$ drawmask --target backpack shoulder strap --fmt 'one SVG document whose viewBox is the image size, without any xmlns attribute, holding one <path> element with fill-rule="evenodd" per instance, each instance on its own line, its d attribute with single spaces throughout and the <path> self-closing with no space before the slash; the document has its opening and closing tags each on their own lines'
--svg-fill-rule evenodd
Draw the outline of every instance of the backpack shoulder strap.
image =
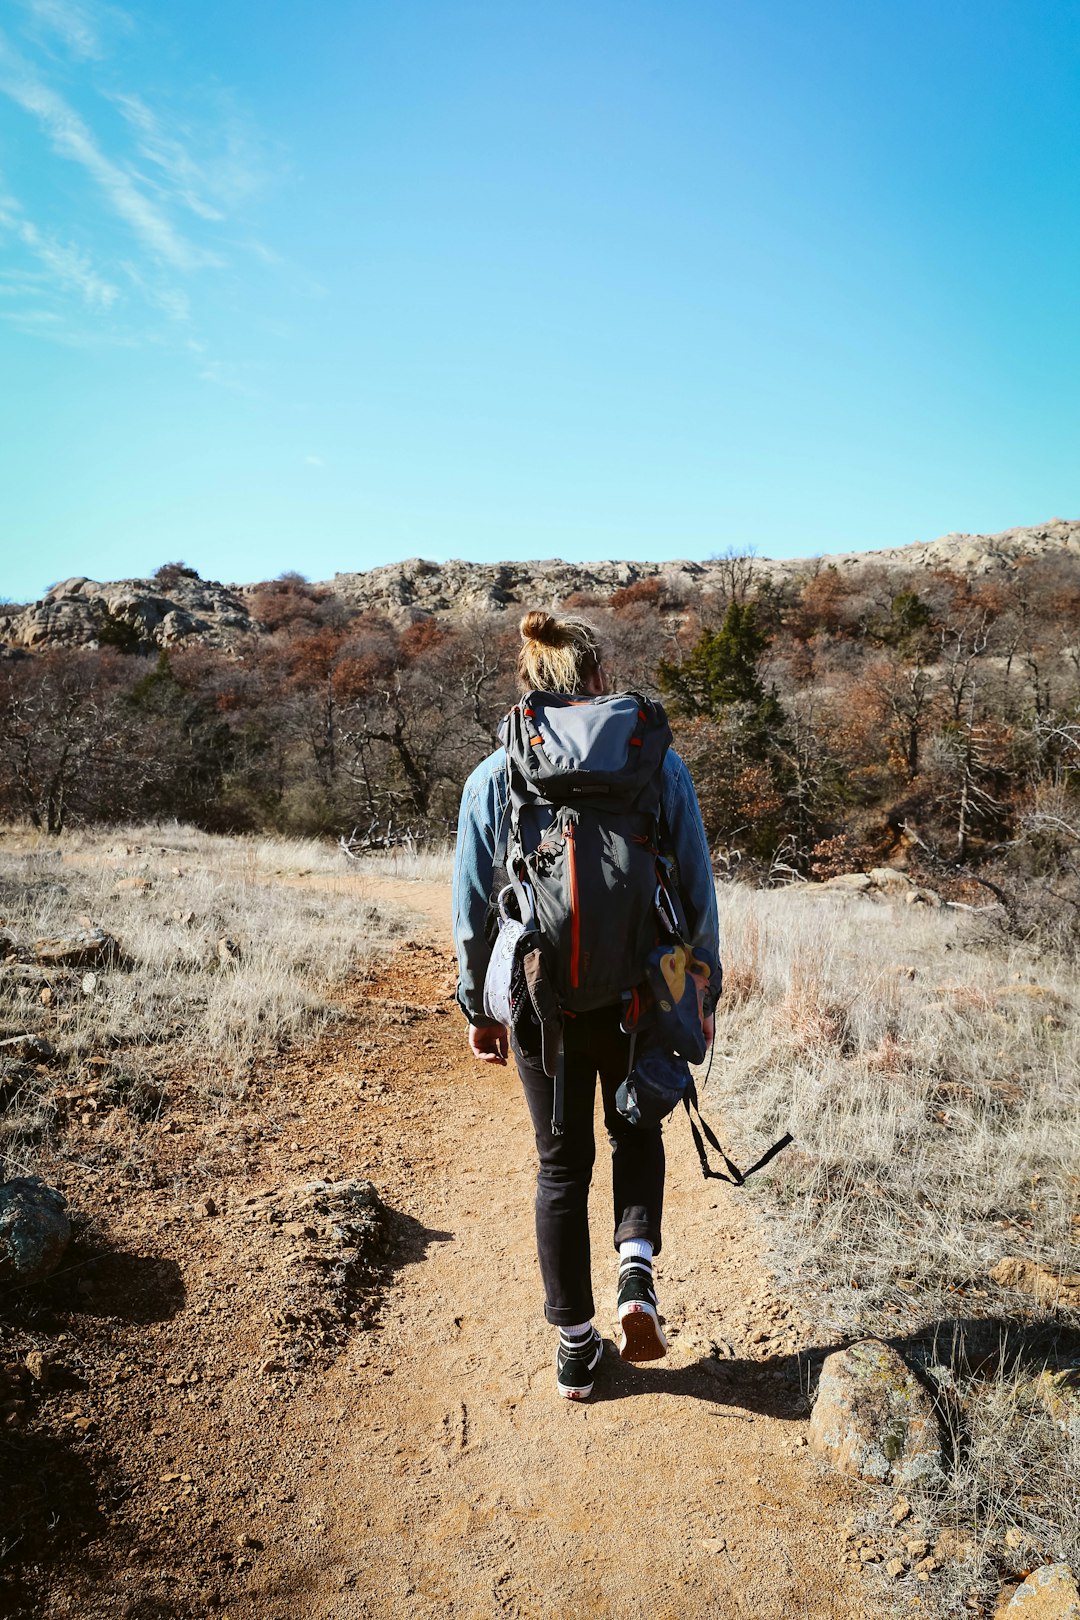
<svg viewBox="0 0 1080 1620">
<path fill-rule="evenodd" d="M 505 785 L 503 802 L 499 811 L 495 829 L 495 840 L 493 854 L 493 864 L 496 870 L 501 866 L 505 867 L 508 852 L 512 807 L 510 787 L 510 770 L 508 760 L 503 773 Z"/>
</svg>

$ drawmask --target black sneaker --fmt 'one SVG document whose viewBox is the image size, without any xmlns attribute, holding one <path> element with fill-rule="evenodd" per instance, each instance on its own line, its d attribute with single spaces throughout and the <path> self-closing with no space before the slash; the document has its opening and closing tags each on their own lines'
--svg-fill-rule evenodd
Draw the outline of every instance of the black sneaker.
<svg viewBox="0 0 1080 1620">
<path fill-rule="evenodd" d="M 561 1332 L 556 1365 L 558 1393 L 571 1400 L 584 1400 L 588 1398 L 593 1388 L 595 1370 L 601 1359 L 603 1348 L 603 1340 L 596 1328 L 592 1327 L 589 1335 L 579 1341 L 566 1339 Z"/>
<path fill-rule="evenodd" d="M 634 1362 L 658 1359 L 666 1355 L 668 1344 L 660 1323 L 656 1294 L 653 1285 L 651 1264 L 636 1256 L 622 1261 L 619 1273 L 618 1310 L 622 1339 L 619 1349 L 622 1359 Z"/>
</svg>

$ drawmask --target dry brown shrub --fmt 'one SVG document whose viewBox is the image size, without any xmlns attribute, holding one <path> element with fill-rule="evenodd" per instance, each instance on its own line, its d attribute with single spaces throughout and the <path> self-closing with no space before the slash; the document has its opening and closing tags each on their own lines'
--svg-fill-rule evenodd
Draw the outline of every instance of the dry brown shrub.
<svg viewBox="0 0 1080 1620">
<path fill-rule="evenodd" d="M 774 1014 L 774 1022 L 779 1036 L 793 1051 L 808 1052 L 816 1048 L 831 1048 L 845 1053 L 852 1049 L 848 1020 L 848 1008 L 830 997 L 824 985 L 816 975 L 795 964 L 792 970 L 788 992 Z"/>
<path fill-rule="evenodd" d="M 653 609 L 660 607 L 664 594 L 663 583 L 657 578 L 653 577 L 635 581 L 627 586 L 615 591 L 610 598 L 610 606 L 617 614 L 634 607 Z"/>
<path fill-rule="evenodd" d="M 935 986 L 932 994 L 940 997 L 958 1010 L 992 1013 L 995 1009 L 996 991 L 986 986 L 973 983 L 958 983 Z"/>
<path fill-rule="evenodd" d="M 820 841 L 812 849 L 811 871 L 818 878 L 823 880 L 850 872 L 865 871 L 876 863 L 878 852 L 872 845 L 849 832 L 844 832 Z"/>
<path fill-rule="evenodd" d="M 914 1058 L 911 1049 L 899 1040 L 891 1030 L 886 1030 L 878 1043 L 864 1053 L 864 1062 L 868 1069 L 886 1076 L 900 1077 L 910 1072 Z"/>
<path fill-rule="evenodd" d="M 724 1007 L 741 1005 L 753 998 L 761 996 L 764 992 L 762 964 L 765 943 L 764 932 L 752 918 L 748 923 L 740 943 L 741 947 L 738 955 L 724 965 L 723 988 Z"/>
</svg>

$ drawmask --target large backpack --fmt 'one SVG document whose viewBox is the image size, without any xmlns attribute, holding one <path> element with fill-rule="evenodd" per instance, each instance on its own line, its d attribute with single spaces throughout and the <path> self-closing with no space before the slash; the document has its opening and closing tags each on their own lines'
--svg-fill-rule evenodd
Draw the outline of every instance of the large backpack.
<svg viewBox="0 0 1080 1620">
<path fill-rule="evenodd" d="M 499 732 L 507 754 L 510 801 L 507 870 L 523 918 L 530 912 L 543 945 L 546 970 L 561 1008 L 579 1013 L 614 1003 L 641 980 L 647 957 L 657 938 L 656 894 L 664 879 L 660 849 L 661 775 L 672 734 L 662 706 L 630 691 L 587 699 L 533 691 L 509 712 Z"/>
<path fill-rule="evenodd" d="M 533 1034 L 536 1058 L 554 1081 L 552 1131 L 562 1131 L 562 1015 L 622 1003 L 622 1026 L 631 1035 L 629 1069 L 615 1104 L 632 1123 L 656 1124 L 683 1101 L 704 1173 L 739 1185 L 792 1140 L 785 1135 L 747 1172 L 738 1171 L 698 1111 L 700 1128 L 723 1159 L 727 1174 L 711 1168 L 691 1109 L 698 1112 L 696 1091 L 687 1060 L 699 1063 L 705 1055 L 699 1003 L 709 970 L 692 955 L 681 904 L 662 849 L 661 779 L 672 734 L 662 705 L 633 692 L 586 698 L 531 691 L 506 717 L 499 728 L 508 763 L 510 821 L 505 854 L 507 884 L 497 897 L 498 933 L 485 986 L 485 1011 L 512 1028 L 524 1048 Z"/>
</svg>

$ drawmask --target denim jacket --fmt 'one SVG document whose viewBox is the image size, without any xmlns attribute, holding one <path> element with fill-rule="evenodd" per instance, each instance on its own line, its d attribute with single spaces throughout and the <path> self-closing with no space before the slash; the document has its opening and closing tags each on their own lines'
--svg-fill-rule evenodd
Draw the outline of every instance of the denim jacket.
<svg viewBox="0 0 1080 1620">
<path fill-rule="evenodd" d="M 509 790 L 505 750 L 500 747 L 476 767 L 464 785 L 459 816 L 453 878 L 453 927 L 459 970 L 457 998 L 471 1022 L 484 1022 L 483 989 L 490 951 L 484 931 L 497 853 L 505 852 L 510 817 Z M 664 760 L 661 790 L 663 813 L 671 843 L 676 880 L 695 954 L 711 966 L 711 992 L 718 995 L 720 982 L 717 904 L 709 851 L 696 794 L 687 766 L 671 747 Z"/>
</svg>

